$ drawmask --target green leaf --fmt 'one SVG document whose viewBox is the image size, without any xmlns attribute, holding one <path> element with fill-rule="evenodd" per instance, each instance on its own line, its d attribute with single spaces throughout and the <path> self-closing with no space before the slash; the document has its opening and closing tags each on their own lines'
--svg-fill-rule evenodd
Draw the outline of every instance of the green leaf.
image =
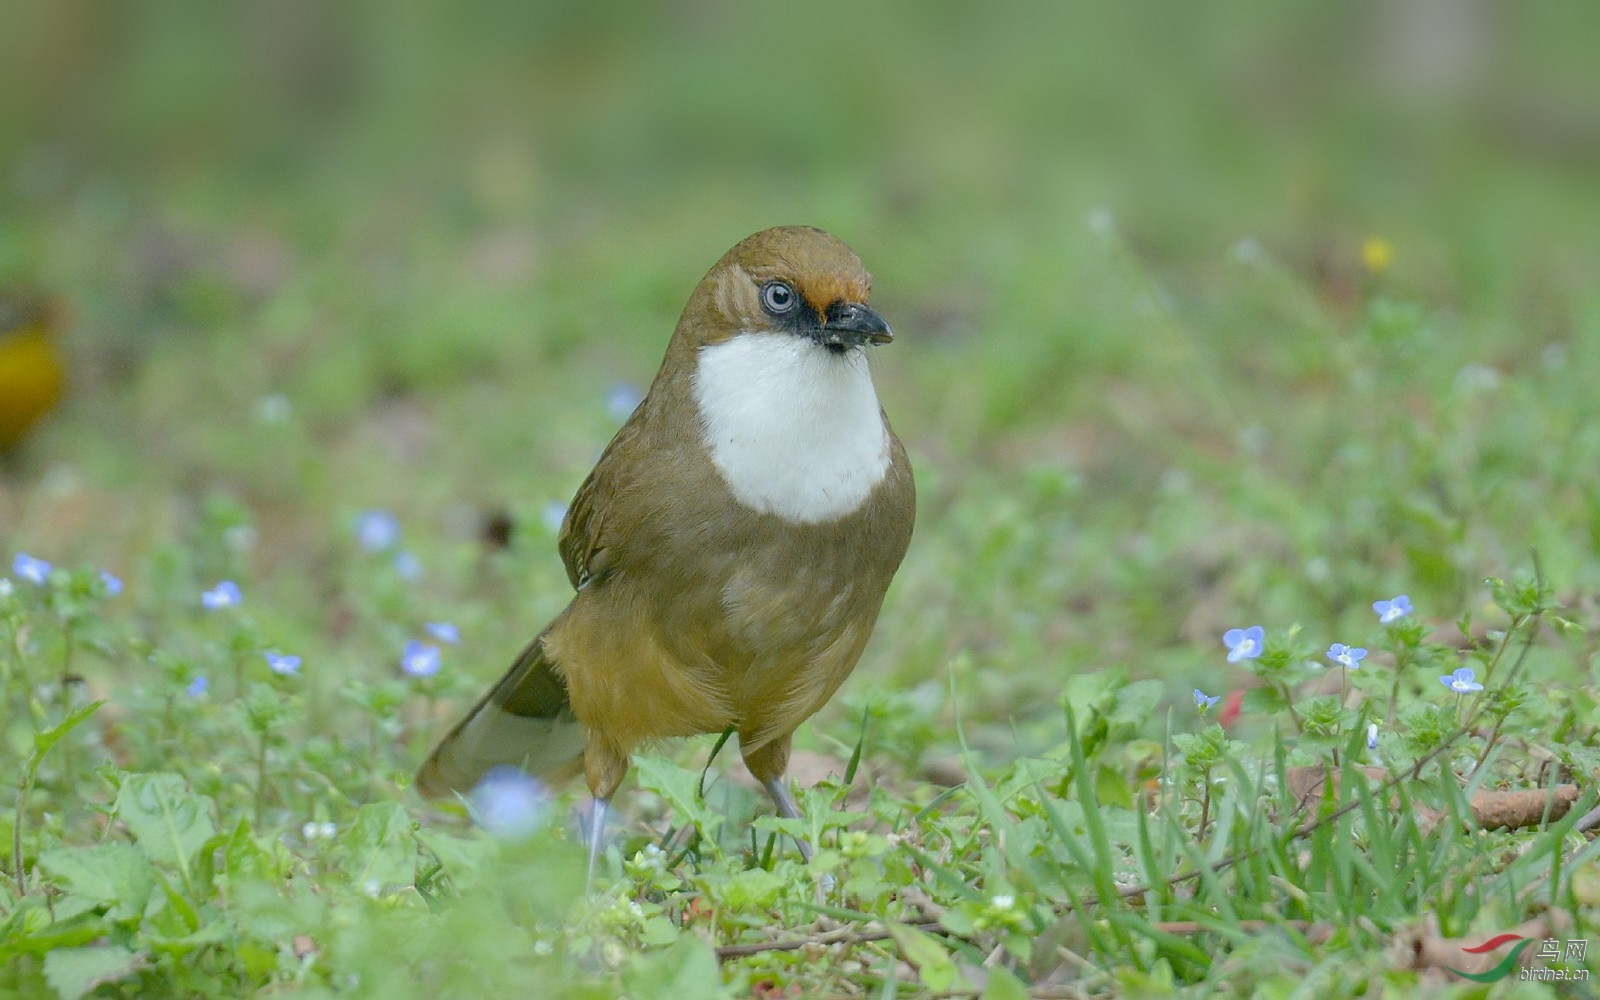
<svg viewBox="0 0 1600 1000">
<path fill-rule="evenodd" d="M 178 866 L 187 879 L 192 857 L 216 833 L 212 818 L 213 804 L 211 798 L 188 791 L 182 776 L 168 773 L 130 774 L 122 785 L 116 800 L 116 815 L 128 828 L 144 853 L 153 860 Z"/>
<path fill-rule="evenodd" d="M 699 773 L 679 767 L 659 757 L 639 756 L 633 760 L 640 785 L 662 796 L 673 808 L 676 821 L 692 823 L 701 834 L 714 845 L 714 834 L 723 821 L 722 815 L 708 808 L 698 793 Z"/>
<path fill-rule="evenodd" d="M 104 699 L 86 705 L 70 714 L 52 729 L 34 733 L 34 748 L 35 762 L 58 742 L 96 711 L 104 704 Z"/>
<path fill-rule="evenodd" d="M 959 937 L 970 937 L 977 933 L 978 929 L 973 920 L 969 907 L 957 906 L 948 909 L 939 916 L 939 922 L 942 927 Z"/>
<path fill-rule="evenodd" d="M 1029 994 L 1026 985 L 1005 967 L 997 965 L 988 969 L 988 978 L 981 996 L 983 1000 L 1028 1000 Z"/>
<path fill-rule="evenodd" d="M 930 934 L 902 924 L 890 923 L 888 929 L 905 960 L 916 969 L 924 986 L 933 991 L 946 991 L 954 986 L 958 978 L 957 966 L 943 945 Z"/>
<path fill-rule="evenodd" d="M 169 906 L 169 912 L 176 915 L 182 922 L 186 932 L 192 934 L 201 927 L 201 919 L 199 913 L 183 894 L 166 879 L 162 879 L 162 887 Z"/>
<path fill-rule="evenodd" d="M 1289 704 L 1278 688 L 1270 686 L 1262 686 L 1248 689 L 1243 696 L 1241 703 L 1241 710 L 1245 715 L 1253 717 L 1271 717 L 1286 709 Z"/>
<path fill-rule="evenodd" d="M 684 997 L 705 998 L 729 997 L 730 993 L 723 981 L 715 955 L 705 943 L 694 934 L 683 934 L 676 942 L 662 950 L 637 956 L 624 971 L 623 982 L 627 995 L 635 1000 L 677 1000 Z"/>
<path fill-rule="evenodd" d="M 734 912 L 746 912 L 763 909 L 776 905 L 787 880 L 779 874 L 759 868 L 753 868 L 733 873 L 719 891 L 723 903 Z"/>
<path fill-rule="evenodd" d="M 674 943 L 684 932 L 669 918 L 661 914 L 644 918 L 638 932 L 640 942 L 647 947 L 657 947 Z"/>
<path fill-rule="evenodd" d="M 1124 671 L 1119 670 L 1100 670 L 1075 674 L 1068 678 L 1063 688 L 1059 701 L 1063 707 L 1072 707 L 1075 712 L 1081 713 L 1096 710 L 1101 706 L 1112 701 L 1120 690 L 1128 684 Z"/>
<path fill-rule="evenodd" d="M 362 806 L 343 843 L 346 868 L 355 887 L 367 891 L 391 885 L 410 885 L 415 879 L 417 850 L 412 828 L 413 822 L 403 806 L 396 802 L 378 802 Z"/>
<path fill-rule="evenodd" d="M 52 951 L 44 958 L 44 971 L 47 981 L 63 1000 L 76 1000 L 101 984 L 117 981 L 131 974 L 144 964 L 144 957 L 121 946 L 110 945 L 98 947 L 63 948 Z"/>
<path fill-rule="evenodd" d="M 1135 682 L 1117 692 L 1110 716 L 1115 723 L 1124 726 L 1141 726 L 1154 716 L 1165 694 L 1165 686 L 1160 680 L 1148 679 Z"/>
<path fill-rule="evenodd" d="M 257 882 L 229 888 L 229 906 L 232 920 L 237 927 L 241 939 L 253 939 L 260 944 L 273 945 L 301 933 L 313 933 L 327 922 L 330 905 L 326 894 L 294 895 L 284 892 L 281 886 Z"/>
<path fill-rule="evenodd" d="M 843 778 L 843 784 L 848 787 L 854 783 L 854 779 L 862 756 L 866 741 L 871 712 L 864 710 L 858 737 L 846 766 Z"/>
<path fill-rule="evenodd" d="M 139 850 L 130 844 L 109 841 L 82 848 L 59 847 L 45 852 L 39 858 L 40 866 L 76 894 L 111 906 L 106 916 L 115 921 L 137 920 L 142 917 L 158 881 L 157 871 Z"/>
<path fill-rule="evenodd" d="M 36 909 L 48 911 L 37 896 L 31 897 L 25 896 L 18 900 L 8 892 L 0 895 L 6 905 L 14 907 L 0 920 L 0 964 L 7 958 L 6 943 L 11 942 L 20 936 L 29 912 Z"/>
<path fill-rule="evenodd" d="M 152 952 L 184 956 L 208 945 L 237 940 L 236 931 L 226 920 L 214 919 L 187 933 L 157 933 L 155 929 L 148 929 L 143 938 Z"/>
<path fill-rule="evenodd" d="M 229 838 L 227 834 L 215 834 L 204 842 L 194 857 L 194 864 L 188 886 L 197 901 L 207 899 L 213 891 L 216 871 L 217 854 L 227 845 Z"/>
<path fill-rule="evenodd" d="M 83 912 L 65 919 L 52 919 L 43 907 L 33 910 L 18 910 L 24 916 L 20 933 L 15 925 L 9 926 L 7 936 L 0 940 L 0 968 L 4 968 L 12 956 L 23 954 L 43 955 L 57 949 L 86 944 L 104 936 L 114 928 L 102 916 L 89 912 Z"/>
<path fill-rule="evenodd" d="M 278 878 L 279 871 L 273 855 L 256 842 L 246 821 L 241 819 L 227 838 L 223 848 L 224 872 L 230 884 L 253 880 L 268 880 Z"/>
<path fill-rule="evenodd" d="M 1133 789 L 1122 772 L 1108 768 L 1098 769 L 1094 775 L 1097 799 L 1105 806 L 1117 806 L 1130 809 L 1134 803 Z"/>
</svg>

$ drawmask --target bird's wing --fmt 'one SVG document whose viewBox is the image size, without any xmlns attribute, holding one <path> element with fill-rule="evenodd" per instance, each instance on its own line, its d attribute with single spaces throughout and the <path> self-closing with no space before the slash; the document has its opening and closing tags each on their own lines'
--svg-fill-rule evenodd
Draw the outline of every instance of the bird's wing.
<svg viewBox="0 0 1600 1000">
<path fill-rule="evenodd" d="M 577 492 L 564 518 L 558 541 L 558 548 L 572 586 L 579 591 L 604 579 L 613 569 L 612 521 L 608 519 L 619 498 L 631 493 L 627 470 L 632 466 L 621 457 L 630 453 L 642 434 L 637 412 L 617 433 Z"/>
</svg>

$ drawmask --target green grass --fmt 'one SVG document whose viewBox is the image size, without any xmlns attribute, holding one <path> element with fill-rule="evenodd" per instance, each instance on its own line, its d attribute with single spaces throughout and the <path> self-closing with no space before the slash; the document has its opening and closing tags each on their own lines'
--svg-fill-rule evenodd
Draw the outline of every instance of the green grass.
<svg viewBox="0 0 1600 1000">
<path fill-rule="evenodd" d="M 0 571 L 21 551 L 56 564 L 44 586 L 11 571 L 0 600 L 0 768 L 17 792 L 0 803 L 0 996 L 1187 996 L 1567 996 L 1573 984 L 1475 984 L 1411 966 L 1412 945 L 1449 954 L 1501 931 L 1583 942 L 1596 936 L 1600 870 L 1579 819 L 1594 804 L 1600 439 L 1593 402 L 1600 336 L 1588 14 L 1525 10 L 1496 21 L 1453 70 L 1415 74 L 1416 41 L 1375 7 L 969 11 L 904 3 L 787 15 L 639 5 L 612 21 L 579 4 L 470 9 L 309 8 L 281 21 L 145 7 L 109 23 L 60 3 L 2 15 L 0 66 L 0 281 L 50 289 L 70 303 L 71 396 L 0 473 Z M 804 824 L 776 820 L 729 752 L 704 769 L 711 738 L 657 747 L 637 760 L 602 884 L 586 894 L 569 788 L 527 839 L 498 839 L 409 792 L 410 775 L 437 735 L 568 598 L 545 508 L 568 499 L 617 425 L 607 392 L 649 380 L 688 289 L 727 246 L 759 227 L 821 224 L 860 251 L 898 340 L 875 357 L 880 392 L 918 472 L 918 530 L 858 674 L 798 737 Z M 1465 823 L 1474 792 L 1580 787 L 1568 814 L 1515 832 Z M 432 679 L 404 677 L 400 650 L 439 620 L 462 631 Z M 354 525 L 375 508 L 399 518 L 398 547 L 367 552 Z M 1265 655 L 1230 665 L 1220 635 L 1263 624 Z M 1193 688 L 1245 696 L 1226 729 L 1195 709 Z M 517 526 L 508 549 L 480 542 L 483 518 L 505 510 Z M 1332 641 L 1373 650 L 1346 678 L 1322 654 Z M 207 610 L 200 594 L 227 578 L 243 590 L 239 607 Z M 1466 665 L 1489 690 L 1458 697 L 1436 678 Z M 1402 592 L 1418 610 L 1384 627 L 1370 604 Z M 1338 777 L 1304 802 L 1289 788 L 1307 767 Z M 297 676 L 274 674 L 267 650 L 302 656 Z M 1366 239 L 1393 245 L 1388 267 L 1363 264 Z M 788 833 L 820 844 L 816 865 L 800 866 Z"/>
</svg>

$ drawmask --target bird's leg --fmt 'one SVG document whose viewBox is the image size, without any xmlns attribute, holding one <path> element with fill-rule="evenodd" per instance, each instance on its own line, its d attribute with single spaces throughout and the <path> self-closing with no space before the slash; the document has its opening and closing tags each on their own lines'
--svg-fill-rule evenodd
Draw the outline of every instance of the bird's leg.
<svg viewBox="0 0 1600 1000">
<path fill-rule="evenodd" d="M 782 776 L 765 779 L 763 786 L 773 801 L 779 816 L 790 819 L 803 819 L 804 816 L 788 787 L 787 783 Z M 813 847 L 804 837 L 795 836 L 795 842 L 804 860 L 809 864 L 814 856 Z"/>
<path fill-rule="evenodd" d="M 790 819 L 804 819 L 803 814 L 789 789 L 785 778 L 781 775 L 762 781 L 763 786 L 771 797 L 780 816 Z M 817 884 L 817 897 L 819 902 L 824 902 L 835 886 L 834 876 L 830 873 L 824 873 Z M 805 862 L 809 865 L 813 861 L 814 850 L 810 842 L 803 837 L 795 836 L 795 842 Z"/>
<path fill-rule="evenodd" d="M 589 729 L 583 758 L 586 781 L 593 797 L 590 818 L 588 850 L 588 873 L 585 889 L 591 887 L 597 863 L 602 851 L 605 823 L 611 800 L 627 772 L 629 760 L 626 752 L 608 741 L 595 730 Z"/>
<path fill-rule="evenodd" d="M 741 751 L 747 769 L 762 785 L 772 800 L 779 816 L 789 819 L 803 819 L 804 817 L 785 780 L 793 739 L 787 736 L 772 740 L 753 749 L 747 748 L 743 732 L 741 734 Z M 809 865 L 814 855 L 813 846 L 801 836 L 794 839 L 802 856 Z"/>
<path fill-rule="evenodd" d="M 602 851 L 605 824 L 609 806 L 609 799 L 596 797 L 592 800 L 588 828 L 588 860 L 586 882 L 586 893 L 591 889 L 598 859 Z"/>
<path fill-rule="evenodd" d="M 804 819 L 804 815 L 794 798 L 785 779 L 791 750 L 791 737 L 785 736 L 750 750 L 741 749 L 744 761 L 751 773 L 762 785 L 774 803 L 778 816 L 792 820 Z M 797 835 L 794 839 L 801 855 L 809 866 L 815 855 L 814 846 L 805 838 Z M 818 882 L 819 899 L 833 891 L 834 881 L 832 874 L 824 874 Z"/>
</svg>

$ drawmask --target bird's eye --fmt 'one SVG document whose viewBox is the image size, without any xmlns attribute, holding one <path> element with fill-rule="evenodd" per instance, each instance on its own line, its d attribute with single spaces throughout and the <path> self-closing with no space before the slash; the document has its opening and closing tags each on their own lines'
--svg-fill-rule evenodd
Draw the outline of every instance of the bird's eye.
<svg viewBox="0 0 1600 1000">
<path fill-rule="evenodd" d="M 782 281 L 773 280 L 763 285 L 761 289 L 762 305 L 767 312 L 774 315 L 786 314 L 795 308 L 798 302 L 798 296 L 790 285 Z"/>
</svg>

